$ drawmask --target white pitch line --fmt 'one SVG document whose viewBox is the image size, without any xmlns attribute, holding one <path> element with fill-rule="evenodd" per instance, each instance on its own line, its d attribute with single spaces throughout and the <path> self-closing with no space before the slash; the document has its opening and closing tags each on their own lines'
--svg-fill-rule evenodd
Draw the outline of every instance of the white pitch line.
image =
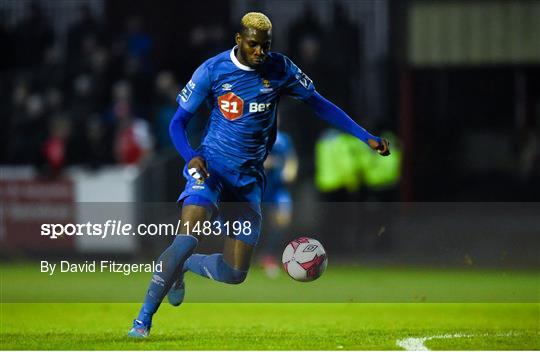
<svg viewBox="0 0 540 352">
<path fill-rule="evenodd" d="M 396 342 L 397 346 L 401 347 L 408 351 L 429 351 L 429 349 L 425 346 L 425 342 L 434 339 L 464 338 L 484 336 L 511 336 L 515 335 L 511 333 L 503 334 L 475 334 L 477 335 L 469 334 L 461 334 L 452 334 L 438 335 L 416 338 L 412 338 L 398 339 Z"/>
<path fill-rule="evenodd" d="M 415 338 L 411 338 L 401 339 L 396 341 L 397 346 L 401 347 L 408 351 L 429 351 L 429 349 L 425 346 L 425 342 L 433 339 L 450 338 L 454 338 L 471 337 L 474 335 L 454 334 L 447 334 L 443 335 L 437 335 L 425 337 Z"/>
</svg>

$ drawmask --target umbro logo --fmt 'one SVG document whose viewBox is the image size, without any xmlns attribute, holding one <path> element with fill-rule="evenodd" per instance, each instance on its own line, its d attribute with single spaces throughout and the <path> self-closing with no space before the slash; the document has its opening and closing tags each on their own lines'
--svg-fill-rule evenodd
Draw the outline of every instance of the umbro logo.
<svg viewBox="0 0 540 352">
<path fill-rule="evenodd" d="M 232 88 L 232 84 L 226 83 L 225 82 L 222 86 L 222 90 L 226 91 L 230 91 Z"/>
<path fill-rule="evenodd" d="M 153 275 L 152 280 L 152 282 L 156 284 L 156 285 L 163 286 L 165 285 L 165 280 L 159 276 L 157 275 Z"/>
</svg>

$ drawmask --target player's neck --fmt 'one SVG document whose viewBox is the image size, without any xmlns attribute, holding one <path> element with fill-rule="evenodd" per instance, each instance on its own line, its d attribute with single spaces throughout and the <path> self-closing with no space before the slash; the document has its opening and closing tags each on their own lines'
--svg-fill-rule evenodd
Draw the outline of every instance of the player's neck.
<svg viewBox="0 0 540 352">
<path fill-rule="evenodd" d="M 244 59 L 241 54 L 237 46 L 234 50 L 234 54 L 237 59 L 241 64 L 251 68 L 248 64 Z"/>
</svg>

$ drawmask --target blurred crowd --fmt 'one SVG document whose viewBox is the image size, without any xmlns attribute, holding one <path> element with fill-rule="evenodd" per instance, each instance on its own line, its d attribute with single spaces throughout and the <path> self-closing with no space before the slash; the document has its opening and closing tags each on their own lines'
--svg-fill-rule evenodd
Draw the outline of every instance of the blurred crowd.
<svg viewBox="0 0 540 352">
<path fill-rule="evenodd" d="M 350 21 L 344 9 L 339 2 L 334 2 L 332 26 L 325 26 L 320 23 L 312 6 L 307 3 L 301 16 L 291 23 L 290 27 L 287 31 L 287 48 L 285 52 L 300 68 L 310 76 L 319 92 L 352 116 L 360 116 L 356 102 L 359 96 L 360 68 L 361 53 L 360 48 L 360 29 L 357 24 Z M 282 113 L 281 126 L 289 132 L 293 140 L 302 142 L 297 144 L 297 151 L 302 160 L 307 161 L 300 171 L 300 178 L 314 174 L 315 161 L 313 151 L 316 143 L 330 125 L 314 117 L 310 109 L 302 104 L 291 104 L 285 106 Z M 346 48 L 347 55 L 343 55 L 343 48 Z"/>
<path fill-rule="evenodd" d="M 53 30 L 49 19 L 45 16 L 37 3 L 31 3 L 27 17 L 22 19 L 14 28 L 6 28 L 1 20 L 0 33 L 3 51 L 1 66 L 2 74 L 2 105 L 3 127 L 1 163 L 16 164 L 34 164 L 53 174 L 70 164 L 84 164 L 94 167 L 110 163 L 133 164 L 142 162 L 156 149 L 165 148 L 168 144 L 168 121 L 175 109 L 175 99 L 179 86 L 171 72 L 157 71 L 152 62 L 153 37 L 145 30 L 142 19 L 135 16 L 128 18 L 123 31 L 116 33 L 104 32 L 105 26 L 93 17 L 90 7 L 80 6 L 78 20 L 70 26 L 64 51 L 60 47 L 60 40 Z"/>
<path fill-rule="evenodd" d="M 14 26 L 7 27 L 7 21 L 0 21 L 0 39 L 3 50 L 0 63 L 2 79 L 0 85 L 3 121 L 0 164 L 32 164 L 50 175 L 58 174 L 67 165 L 78 164 L 96 168 L 106 164 L 137 164 L 143 162 L 154 153 L 171 147 L 168 131 L 169 122 L 176 108 L 175 98 L 184 83 L 177 81 L 177 77 L 187 80 L 195 68 L 206 59 L 233 46 L 233 29 L 216 23 L 203 24 L 192 27 L 183 44 L 187 49 L 174 72 L 164 69 L 175 64 L 155 60 L 156 36 L 146 28 L 142 16 L 128 16 L 120 30 L 112 30 L 102 18 L 96 18 L 89 7 L 82 4 L 78 11 L 78 18 L 69 27 L 63 38 L 53 28 L 51 21 L 36 2 L 31 2 L 24 17 Z M 347 111 L 353 108 L 351 92 L 358 73 L 356 63 L 360 59 L 359 30 L 348 18 L 337 2 L 332 26 L 322 27 L 310 6 L 305 7 L 303 15 L 292 23 L 288 31 L 286 54 L 311 76 L 320 91 Z M 312 161 L 314 144 L 326 126 L 314 118 L 308 118 L 311 128 L 306 129 L 306 118 L 287 118 L 283 125 L 295 139 L 301 137 L 304 142 L 298 145 L 298 153 Z M 337 56 L 323 63 L 323 51 L 334 52 L 346 45 L 347 55 Z M 196 142 L 205 123 L 203 118 L 189 126 Z M 284 111 L 285 115 L 305 114 L 300 108 Z"/>
</svg>

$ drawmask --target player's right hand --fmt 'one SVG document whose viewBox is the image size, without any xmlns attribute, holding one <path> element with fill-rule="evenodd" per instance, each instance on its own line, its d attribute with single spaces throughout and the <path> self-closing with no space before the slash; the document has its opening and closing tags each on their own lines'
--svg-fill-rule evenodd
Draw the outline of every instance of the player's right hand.
<svg viewBox="0 0 540 352">
<path fill-rule="evenodd" d="M 207 164 L 206 160 L 200 156 L 196 156 L 189 161 L 188 166 L 188 173 L 193 177 L 197 179 L 205 178 L 203 179 L 207 179 L 210 175 L 208 171 Z"/>
</svg>

